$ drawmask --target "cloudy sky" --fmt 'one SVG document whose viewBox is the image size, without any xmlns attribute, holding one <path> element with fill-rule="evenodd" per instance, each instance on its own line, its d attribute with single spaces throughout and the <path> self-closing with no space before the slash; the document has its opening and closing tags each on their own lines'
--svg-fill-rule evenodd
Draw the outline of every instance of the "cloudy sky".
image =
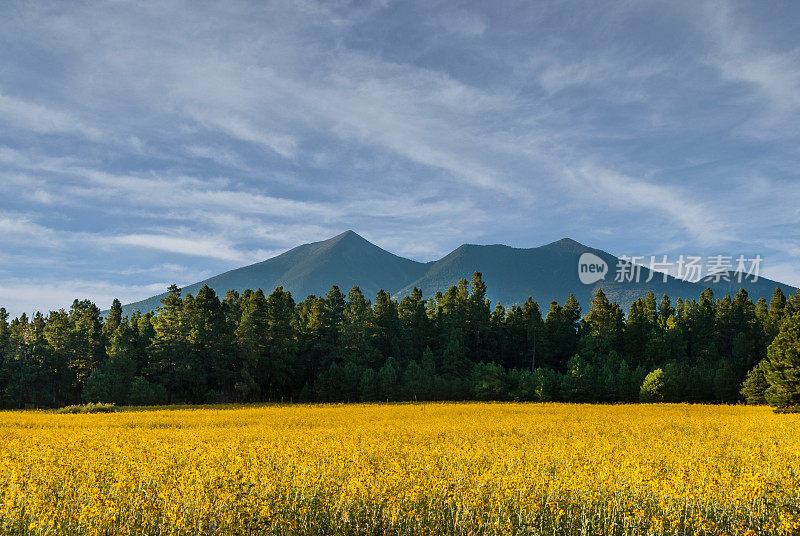
<svg viewBox="0 0 800 536">
<path fill-rule="evenodd" d="M 66 306 L 76 297 L 89 297 L 105 308 L 116 295 L 125 302 L 150 296 L 173 282 L 185 284 L 351 229 L 390 251 L 419 260 L 432 260 L 465 242 L 534 247 L 567 236 L 615 254 L 761 254 L 764 275 L 800 285 L 800 4 L 793 2 L 471 2 L 199 2 L 195 1 L 25 2 L 12 0 L 0 3 L 0 303 L 13 313 Z"/>
</svg>

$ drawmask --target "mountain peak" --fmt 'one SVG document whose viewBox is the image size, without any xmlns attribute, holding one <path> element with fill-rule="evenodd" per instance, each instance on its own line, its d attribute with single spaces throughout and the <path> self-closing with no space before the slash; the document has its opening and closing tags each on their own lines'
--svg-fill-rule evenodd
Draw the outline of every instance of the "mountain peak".
<svg viewBox="0 0 800 536">
<path fill-rule="evenodd" d="M 581 252 L 592 249 L 577 241 L 568 237 L 566 237 L 542 246 L 539 249 L 551 251 L 559 251 L 565 253 L 574 253 Z"/>
<path fill-rule="evenodd" d="M 586 246 L 573 239 L 568 237 L 563 238 L 547 245 L 552 246 L 559 246 L 578 247 L 576 246 L 582 247 L 586 247 Z"/>
<path fill-rule="evenodd" d="M 329 239 L 324 241 L 329 243 L 334 244 L 342 242 L 352 242 L 371 243 L 360 235 L 352 230 L 347 230 Z"/>
<path fill-rule="evenodd" d="M 346 231 L 326 240 L 312 244 L 310 245 L 330 251 L 336 251 L 340 253 L 346 252 L 351 255 L 368 250 L 385 251 L 378 246 L 367 240 L 357 233 L 351 230 Z"/>
</svg>

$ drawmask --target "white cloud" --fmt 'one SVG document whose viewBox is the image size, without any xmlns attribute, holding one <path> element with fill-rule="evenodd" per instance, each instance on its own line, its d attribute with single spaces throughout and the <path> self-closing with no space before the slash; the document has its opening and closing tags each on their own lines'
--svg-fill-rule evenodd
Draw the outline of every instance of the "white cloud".
<svg viewBox="0 0 800 536">
<path fill-rule="evenodd" d="M 786 243 L 773 245 L 780 259 L 797 258 L 792 228 L 800 216 L 800 191 L 787 187 L 795 173 L 799 84 L 797 51 L 772 45 L 732 9 L 707 9 L 696 28 L 674 16 L 654 17 L 652 4 L 598 6 L 579 16 L 554 5 L 544 9 L 521 6 L 513 16 L 486 4 L 439 13 L 429 5 L 370 3 L 357 8 L 329 2 L 194 4 L 181 2 L 75 6 L 69 12 L 25 5 L 13 19 L 0 5 L 0 31 L 32 55 L 1 49 L 0 124 L 7 125 L 0 147 L 0 176 L 6 197 L 0 200 L 0 227 L 10 230 L 1 245 L 25 245 L 28 256 L 58 262 L 77 257 L 87 266 L 106 267 L 111 256 L 137 282 L 164 277 L 151 269 L 177 253 L 190 274 L 259 260 L 293 246 L 353 228 L 386 248 L 427 261 L 464 242 L 487 240 L 530 246 L 590 224 L 586 214 L 602 219 L 602 240 L 619 249 L 637 237 L 675 246 L 719 246 L 722 241 L 754 245 L 784 233 Z M 779 141 L 766 148 L 737 135 L 761 130 Z M 753 176 L 783 176 L 741 188 L 741 169 Z M 717 171 L 706 179 L 692 168 Z M 41 278 L 70 279 L 41 271 Z M 723 166 L 734 171 L 721 180 Z M 421 12 L 428 14 L 417 31 Z"/>
<path fill-rule="evenodd" d="M 76 118 L 71 113 L 24 101 L 4 94 L 0 91 L 0 122 L 4 122 L 13 127 L 44 134 L 61 133 L 77 133 L 93 140 L 99 140 L 102 136 L 102 131 L 94 127 L 88 126 Z"/>
<path fill-rule="evenodd" d="M 61 244 L 62 240 L 67 233 L 57 231 L 41 224 L 37 223 L 27 216 L 15 214 L 4 214 L 0 213 L 0 243 L 7 243 L 22 245 L 34 245 L 40 247 L 44 246 L 55 247 Z"/>
<path fill-rule="evenodd" d="M 244 170 L 250 170 L 250 167 L 246 165 L 242 158 L 237 154 L 220 146 L 194 145 L 190 145 L 185 148 L 188 155 L 197 158 L 203 158 L 211 160 L 228 167 L 236 168 Z"/>
<path fill-rule="evenodd" d="M 800 288 L 800 273 L 798 275 L 797 262 L 783 263 L 774 263 L 766 262 L 763 266 L 760 272 L 759 276 Z"/>
<path fill-rule="evenodd" d="M 31 197 L 38 202 L 44 204 L 51 204 L 54 202 L 54 198 L 50 193 L 43 189 L 39 188 L 34 191 L 31 195 Z"/>
<path fill-rule="evenodd" d="M 254 125 L 249 121 L 234 114 L 219 113 L 204 109 L 200 110 L 192 110 L 189 115 L 207 128 L 215 129 L 240 140 L 263 146 L 286 158 L 295 157 L 297 142 L 294 137 L 274 131 L 270 129 Z"/>
<path fill-rule="evenodd" d="M 171 263 L 163 263 L 154 266 L 140 267 L 132 267 L 114 272 L 120 275 L 151 274 L 166 274 L 187 276 L 185 275 L 195 273 L 195 271 L 187 266 Z M 197 275 L 191 275 L 189 278 L 193 280 L 196 279 L 198 280 L 203 277 L 210 274 L 197 273 Z"/>
<path fill-rule="evenodd" d="M 601 211 L 606 207 L 612 206 L 617 210 L 628 212 L 638 212 L 638 217 L 660 214 L 668 219 L 671 225 L 681 228 L 699 244 L 705 247 L 723 244 L 736 238 L 732 233 L 733 229 L 718 219 L 712 206 L 692 199 L 688 192 L 682 191 L 678 188 L 655 184 L 591 164 L 586 164 L 576 169 L 571 181 L 573 193 L 593 200 Z"/>
<path fill-rule="evenodd" d="M 112 244 L 137 247 L 193 256 L 212 258 L 229 261 L 246 262 L 255 260 L 248 254 L 238 250 L 228 244 L 226 239 L 219 237 L 189 236 L 175 236 L 159 234 L 150 234 L 140 233 L 109 237 L 108 242 Z"/>
<path fill-rule="evenodd" d="M 220 188 L 227 185 L 227 179 L 204 179 L 168 173 L 163 176 L 141 176 L 111 173 L 74 164 L 73 160 L 51 159 L 37 160 L 36 156 L 0 148 L 0 159 L 6 163 L 23 169 L 58 174 L 62 180 L 53 180 L 49 184 L 53 190 L 63 192 L 62 202 L 69 203 L 69 199 L 84 198 L 94 200 L 103 199 L 106 203 L 113 198 L 123 205 L 135 205 L 152 208 L 164 208 L 197 214 L 201 211 L 231 211 L 264 215 L 281 216 L 296 214 L 303 217 L 313 216 L 327 218 L 340 214 L 340 210 L 328 204 L 303 201 L 266 195 L 252 191 Z M 38 188 L 37 201 L 53 200 L 54 192 Z M 36 179 L 23 175 L 16 175 L 20 182 L 41 183 L 42 179 Z"/>
<path fill-rule="evenodd" d="M 122 285 L 100 280 L 53 280 L 43 281 L 39 279 L 14 279 L 4 279 L 0 284 L 0 304 L 13 316 L 17 316 L 24 312 L 31 314 L 37 311 L 45 312 L 69 307 L 75 299 L 90 299 L 102 309 L 108 308 L 116 297 L 126 304 L 163 292 L 172 283 L 160 282 L 143 285 Z"/>
<path fill-rule="evenodd" d="M 791 122 L 790 131 L 797 135 L 796 127 L 797 113 L 800 108 L 800 46 L 790 50 L 771 49 L 768 36 L 754 35 L 748 27 L 745 18 L 737 14 L 732 4 L 727 1 L 705 5 L 706 28 L 715 46 L 706 57 L 707 63 L 717 69 L 722 78 L 729 81 L 742 83 L 749 87 L 753 96 L 766 105 L 754 122 L 768 129 Z"/>
</svg>

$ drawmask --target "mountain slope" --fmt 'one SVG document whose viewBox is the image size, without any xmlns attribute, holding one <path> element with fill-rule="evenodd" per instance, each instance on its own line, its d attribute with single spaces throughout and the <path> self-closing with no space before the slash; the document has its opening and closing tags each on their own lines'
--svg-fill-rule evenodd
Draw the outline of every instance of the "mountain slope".
<svg viewBox="0 0 800 536">
<path fill-rule="evenodd" d="M 793 287 L 762 278 L 755 282 L 745 281 L 740 285 L 731 276 L 731 282 L 707 283 L 693 283 L 655 273 L 650 279 L 650 271 L 642 266 L 639 282 L 615 282 L 618 259 L 609 253 L 589 247 L 567 238 L 537 248 L 515 248 L 503 245 L 484 245 L 464 244 L 436 262 L 421 263 L 392 254 L 371 243 L 352 231 L 348 231 L 328 240 L 302 245 L 265 261 L 227 272 L 184 288 L 182 292 L 195 294 L 206 283 L 221 296 L 229 289 L 240 291 L 249 288 L 271 292 L 276 286 L 284 286 L 298 301 L 310 294 L 323 295 L 336 283 L 344 293 L 357 284 L 370 300 L 381 288 L 398 298 L 408 295 L 415 286 L 420 288 L 426 297 L 445 290 L 463 278 L 469 280 L 475 271 L 481 271 L 488 286 L 488 297 L 494 302 L 499 301 L 505 306 L 523 302 L 530 296 L 539 303 L 544 314 L 552 300 L 562 303 L 572 292 L 586 311 L 589 306 L 589 301 L 598 288 L 602 288 L 609 298 L 628 308 L 631 302 L 652 290 L 658 298 L 667 293 L 673 300 L 679 298 L 694 299 L 709 285 L 718 297 L 735 293 L 743 286 L 754 301 L 761 297 L 769 300 L 776 286 L 780 286 L 787 296 L 795 291 Z M 578 261 L 583 253 L 592 253 L 607 263 L 606 278 L 589 285 L 581 283 L 578 273 Z M 136 310 L 151 311 L 160 305 L 163 294 L 122 307 L 124 313 L 129 314 Z"/>
<path fill-rule="evenodd" d="M 469 279 L 475 270 L 481 271 L 488 285 L 488 296 L 493 301 L 499 301 L 505 305 L 520 303 L 530 296 L 545 310 L 553 300 L 563 303 L 568 294 L 573 293 L 583 307 L 588 307 L 589 300 L 600 286 L 611 300 L 617 301 L 627 307 L 630 302 L 651 290 L 659 295 L 666 293 L 672 296 L 695 296 L 700 293 L 695 284 L 671 278 L 665 284 L 658 273 L 648 285 L 613 282 L 618 258 L 608 253 L 585 246 L 571 239 L 563 239 L 556 242 L 535 248 L 514 248 L 503 245 L 463 245 L 432 265 L 426 274 L 399 291 L 396 295 L 400 297 L 410 292 L 414 286 L 418 287 L 427 295 L 446 288 L 463 277 Z M 596 255 L 605 261 L 608 266 L 608 273 L 605 279 L 591 285 L 581 283 L 578 276 L 578 261 L 581 255 L 587 252 Z M 642 268 L 643 280 L 647 279 L 649 271 Z"/>
<path fill-rule="evenodd" d="M 204 285 L 209 285 L 220 297 L 229 289 L 240 291 L 249 288 L 254 289 L 261 288 L 268 293 L 280 285 L 290 291 L 297 302 L 310 294 L 325 295 L 335 283 L 345 294 L 357 284 L 368 298 L 373 298 L 379 289 L 396 290 L 422 275 L 430 263 L 422 263 L 394 255 L 371 243 L 351 230 L 327 240 L 301 245 L 273 258 L 248 266 L 226 272 L 183 288 L 183 294 L 195 294 Z M 124 314 L 130 314 L 137 310 L 150 311 L 158 307 L 165 293 L 123 307 Z"/>
<path fill-rule="evenodd" d="M 600 287 L 610 300 L 618 302 L 626 309 L 634 300 L 644 296 L 649 290 L 659 297 L 666 293 L 673 301 L 679 297 L 686 299 L 696 299 L 705 287 L 711 287 L 717 296 L 736 293 L 743 286 L 754 301 L 763 296 L 769 300 L 776 286 L 780 285 L 787 296 L 794 291 L 793 287 L 762 278 L 755 282 L 743 281 L 741 285 L 722 281 L 718 283 L 694 283 L 663 275 L 641 267 L 639 282 L 615 282 L 618 258 L 604 251 L 591 248 L 573 240 L 566 238 L 537 248 L 514 248 L 503 245 L 463 245 L 433 264 L 424 275 L 394 294 L 396 299 L 409 294 L 414 287 L 420 288 L 425 296 L 444 290 L 462 278 L 469 279 L 476 270 L 481 272 L 488 286 L 487 295 L 493 302 L 499 301 L 505 306 L 515 303 L 521 303 L 530 295 L 545 313 L 551 301 L 562 303 L 572 292 L 584 309 L 588 310 L 590 299 Z M 606 262 L 609 269 L 605 278 L 589 285 L 581 283 L 578 274 L 578 261 L 583 253 L 595 254 Z"/>
</svg>

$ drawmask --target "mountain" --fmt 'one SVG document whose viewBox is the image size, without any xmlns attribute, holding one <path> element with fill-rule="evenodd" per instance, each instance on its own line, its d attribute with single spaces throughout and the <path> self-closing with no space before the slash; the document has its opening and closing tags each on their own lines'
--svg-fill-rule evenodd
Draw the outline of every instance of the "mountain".
<svg viewBox="0 0 800 536">
<path fill-rule="evenodd" d="M 660 296 L 665 293 L 673 297 L 696 297 L 701 290 L 695 284 L 669 277 L 667 283 L 663 283 L 662 275 L 656 274 L 648 284 L 620 283 L 613 281 L 618 258 L 606 252 L 585 246 L 567 238 L 536 248 L 514 248 L 503 245 L 482 245 L 464 244 L 440 260 L 433 263 L 424 275 L 396 293 L 396 297 L 405 296 L 416 286 L 427 296 L 439 290 L 444 290 L 462 278 L 469 279 L 476 269 L 481 271 L 488 286 L 487 296 L 493 301 L 499 301 L 505 305 L 520 303 L 530 296 L 546 310 L 552 300 L 562 303 L 569 294 L 573 293 L 582 306 L 586 307 L 597 288 L 601 287 L 610 299 L 626 306 L 650 290 Z M 581 284 L 578 274 L 578 262 L 582 254 L 589 252 L 600 258 L 607 264 L 607 278 L 590 285 Z M 642 281 L 646 280 L 650 271 L 642 267 Z"/>
<path fill-rule="evenodd" d="M 421 277 L 431 263 L 421 263 L 392 254 L 371 243 L 353 231 L 347 231 L 328 240 L 301 245 L 277 256 L 258 263 L 226 272 L 183 288 L 183 295 L 194 294 L 204 285 L 208 285 L 221 297 L 230 289 L 239 291 L 262 288 L 267 294 L 280 285 L 291 292 L 297 302 L 310 294 L 325 295 L 335 283 L 345 294 L 356 284 L 368 298 L 373 298 L 381 288 L 388 290 L 402 288 L 406 283 Z M 137 310 L 151 311 L 158 307 L 166 293 L 123 306 L 123 313 L 128 315 Z"/>
<path fill-rule="evenodd" d="M 523 302 L 530 295 L 545 312 L 553 300 L 562 303 L 572 292 L 586 311 L 589 301 L 598 288 L 602 288 L 609 298 L 627 308 L 632 301 L 651 291 L 658 297 L 666 293 L 674 300 L 679 297 L 694 299 L 709 285 L 717 296 L 733 294 L 743 286 L 754 301 L 761 297 L 769 300 L 776 286 L 780 286 L 787 296 L 795 291 L 794 287 L 763 278 L 755 282 L 745 280 L 741 284 L 735 283 L 735 274 L 731 274 L 731 281 L 693 283 L 653 272 L 642 266 L 639 282 L 616 282 L 615 277 L 619 259 L 612 254 L 586 246 L 567 238 L 536 248 L 515 248 L 503 245 L 486 245 L 464 244 L 438 261 L 423 263 L 397 256 L 371 243 L 351 230 L 327 240 L 303 245 L 265 261 L 227 272 L 184 288 L 182 292 L 195 294 L 204 285 L 211 287 L 221 296 L 229 289 L 238 290 L 262 288 L 267 293 L 279 285 L 290 291 L 298 302 L 309 294 L 324 295 L 334 283 L 345 293 L 357 284 L 368 298 L 373 298 L 379 289 L 384 289 L 396 298 L 408 295 L 414 287 L 420 288 L 426 297 L 445 290 L 463 278 L 470 279 L 475 271 L 481 271 L 488 286 L 487 296 L 494 302 L 499 301 L 505 306 Z M 583 284 L 579 278 L 578 263 L 584 253 L 594 255 L 606 264 L 606 277 L 590 284 Z M 125 315 L 137 310 L 150 311 L 159 306 L 164 294 L 122 307 Z"/>
<path fill-rule="evenodd" d="M 505 306 L 523 301 L 530 295 L 545 313 L 551 301 L 562 303 L 571 292 L 584 309 L 588 309 L 590 300 L 598 288 L 602 288 L 609 299 L 618 302 L 626 308 L 635 300 L 651 291 L 659 298 L 666 293 L 673 301 L 678 298 L 695 299 L 707 287 L 711 287 L 717 296 L 736 293 L 743 286 L 754 301 L 763 296 L 769 300 L 776 286 L 780 285 L 787 296 L 796 290 L 792 287 L 762 278 L 755 282 L 743 280 L 741 285 L 723 281 L 694 283 L 661 274 L 640 266 L 639 281 L 621 282 L 615 281 L 619 259 L 609 253 L 583 245 L 568 238 L 535 248 L 514 248 L 503 245 L 483 245 L 465 244 L 431 265 L 425 274 L 394 294 L 397 299 L 409 294 L 414 287 L 421 288 L 425 297 L 456 283 L 462 278 L 470 279 L 475 270 L 480 271 L 488 285 L 487 296 L 494 302 L 499 301 Z M 606 277 L 591 284 L 582 284 L 578 274 L 578 262 L 585 252 L 601 258 L 607 265 Z M 729 278 L 735 282 L 735 274 L 730 273 Z"/>
</svg>

